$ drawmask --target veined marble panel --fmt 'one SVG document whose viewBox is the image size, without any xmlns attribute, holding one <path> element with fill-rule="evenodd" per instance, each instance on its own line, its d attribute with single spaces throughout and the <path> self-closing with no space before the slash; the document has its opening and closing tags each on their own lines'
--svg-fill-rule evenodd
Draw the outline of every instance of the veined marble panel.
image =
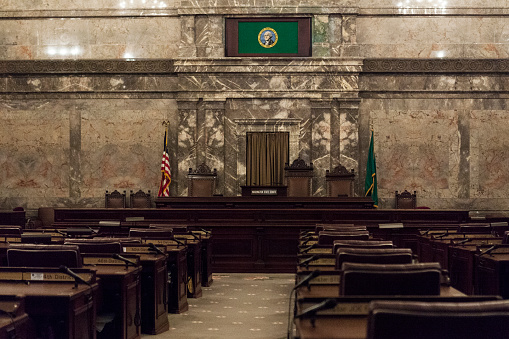
<svg viewBox="0 0 509 339">
<path fill-rule="evenodd" d="M 357 92 L 358 80 L 358 75 L 319 75 L 297 76 L 270 74 L 266 75 L 260 74 L 211 75 L 205 74 L 206 75 L 180 76 L 178 84 L 180 92 L 216 92 L 220 93 L 224 96 L 228 96 L 230 92 L 238 93 L 242 96 L 255 96 L 261 91 L 271 91 L 275 96 L 279 92 L 284 92 L 288 97 L 292 92 L 303 93 L 323 93 L 330 92 L 334 93 L 351 92 Z"/>
<path fill-rule="evenodd" d="M 396 190 L 401 191 L 406 190 L 419 192 L 419 197 L 457 198 L 459 188 L 459 175 L 465 173 L 460 170 L 460 136 L 458 132 L 458 112 L 454 110 L 432 110 L 428 109 L 418 110 L 401 109 L 397 110 L 376 111 L 372 112 L 372 116 L 375 133 L 375 151 L 377 164 L 378 190 L 380 196 L 392 196 Z"/>
<path fill-rule="evenodd" d="M 419 0 L 359 0 L 357 3 L 360 8 L 403 8 L 407 7 L 416 8 L 508 8 L 508 3 L 504 0 L 492 0 L 488 1 L 482 0 L 425 0 L 427 1 Z"/>
<path fill-rule="evenodd" d="M 150 2 L 142 0 L 89 0 L 85 2 L 82 1 L 68 0 L 3 0 L 1 11 L 24 11 L 28 10 L 37 11 L 65 11 L 69 10 L 78 11 L 86 11 L 110 9 L 122 10 L 131 9 L 141 9 L 148 10 L 156 8 L 162 9 L 175 7 L 178 3 L 176 0 L 159 0 Z"/>
<path fill-rule="evenodd" d="M 509 31 L 505 17 L 485 17 L 465 16 L 439 17 L 427 16 L 410 18 L 385 16 L 375 17 L 368 16 L 357 18 L 357 40 L 363 57 L 370 58 L 507 58 L 509 48 L 508 39 Z"/>
<path fill-rule="evenodd" d="M 509 117 L 506 110 L 471 110 L 470 132 L 471 140 L 471 157 L 472 159 L 470 168 L 472 196 L 474 198 L 507 198 L 509 186 L 509 178 L 506 169 L 509 164 L 509 139 L 506 132 L 509 127 Z"/>
<path fill-rule="evenodd" d="M 0 131 L 0 167 L 1 199 L 3 208 L 19 206 L 43 206 L 46 199 L 65 198 L 69 196 L 69 170 L 71 165 L 69 159 L 69 126 L 70 112 L 74 111 L 74 103 L 56 100 L 35 100 L 31 101 L 19 100 L 6 100 L 0 99 L 0 114 L 1 118 Z"/>
<path fill-rule="evenodd" d="M 172 58 L 178 55 L 180 36 L 180 21 L 176 18 L 168 18 L 147 17 L 143 18 L 84 18 L 77 20 L 70 18 L 63 18 L 59 20 L 38 19 L 28 20 L 0 20 L 0 59 L 7 60 L 65 59 L 107 59 Z"/>
<path fill-rule="evenodd" d="M 164 129 L 162 125 L 163 120 L 175 121 L 176 103 L 172 100 L 137 100 L 112 99 L 108 100 L 92 100 L 79 103 L 77 108 L 81 113 L 81 171 L 82 181 L 81 198 L 103 196 L 105 190 L 150 190 L 156 197 L 161 177 L 160 168 L 162 156 Z M 176 162 L 173 157 L 172 165 Z"/>
</svg>

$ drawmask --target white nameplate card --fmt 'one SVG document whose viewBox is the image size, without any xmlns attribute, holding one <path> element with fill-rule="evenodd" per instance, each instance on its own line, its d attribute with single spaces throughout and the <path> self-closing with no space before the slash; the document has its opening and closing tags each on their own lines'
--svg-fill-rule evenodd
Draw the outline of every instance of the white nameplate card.
<svg viewBox="0 0 509 339">
<path fill-rule="evenodd" d="M 54 272 L 48 273 L 50 272 L 23 272 L 23 280 L 28 281 L 58 281 L 73 282 L 76 280 L 72 277 L 64 273 Z M 77 273 L 77 275 L 85 281 L 90 281 L 92 277 L 92 273 Z"/>
<path fill-rule="evenodd" d="M 379 228 L 382 229 L 391 229 L 402 228 L 404 227 L 403 223 L 386 223 L 382 224 L 379 224 Z"/>
</svg>

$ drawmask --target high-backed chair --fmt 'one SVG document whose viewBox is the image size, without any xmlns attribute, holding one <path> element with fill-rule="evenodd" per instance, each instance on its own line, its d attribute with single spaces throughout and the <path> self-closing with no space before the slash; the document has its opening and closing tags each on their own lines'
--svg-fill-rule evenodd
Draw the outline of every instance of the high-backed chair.
<svg viewBox="0 0 509 339">
<path fill-rule="evenodd" d="M 415 339 L 443 338 L 452 339 L 479 338 L 501 339 L 508 337 L 509 329 L 509 301 L 505 300 L 474 302 L 431 302 L 374 300 L 370 303 L 367 330 L 367 339 L 406 339 L 410 338 Z"/>
<path fill-rule="evenodd" d="M 134 194 L 132 190 L 130 191 L 130 195 L 129 204 L 130 208 L 150 208 L 151 206 L 151 192 L 149 189 L 147 193 L 143 192 L 145 191 L 140 190 Z"/>
<path fill-rule="evenodd" d="M 124 189 L 123 193 L 118 192 L 120 191 L 115 190 L 112 192 L 110 194 L 108 190 L 106 190 L 105 195 L 105 207 L 108 208 L 125 208 L 126 206 L 126 192 Z"/>
<path fill-rule="evenodd" d="M 336 258 L 336 268 L 340 269 L 345 262 L 356 263 L 383 264 L 411 264 L 413 261 L 413 257 L 412 250 L 407 248 L 397 248 L 381 249 L 377 248 L 373 249 L 345 248 L 341 248 L 337 251 Z"/>
<path fill-rule="evenodd" d="M 415 209 L 416 207 L 416 192 L 415 190 L 413 194 L 405 190 L 405 191 L 401 193 L 395 192 L 396 202 L 396 209 Z"/>
<path fill-rule="evenodd" d="M 440 289 L 442 274 L 440 263 L 393 264 L 392 265 L 352 263 L 346 262 L 341 265 L 342 272 L 340 280 L 340 295 L 440 295 Z"/>
<path fill-rule="evenodd" d="M 332 170 L 333 171 L 326 170 L 326 176 L 327 196 L 332 197 L 350 197 L 354 196 L 354 186 L 355 176 L 354 169 L 348 171 L 343 165 L 339 165 Z"/>
<path fill-rule="evenodd" d="M 212 171 L 205 163 L 201 163 L 196 170 L 190 168 L 187 176 L 188 184 L 188 196 L 195 197 L 209 197 L 214 195 L 217 177 L 217 170 L 215 169 Z"/>
<path fill-rule="evenodd" d="M 10 245 L 7 251 L 7 262 L 8 266 L 17 267 L 58 267 L 62 265 L 72 268 L 77 268 L 82 267 L 82 262 L 80 252 L 78 246 L 74 245 L 45 245 L 23 244 L 16 244 L 14 245 Z"/>
<path fill-rule="evenodd" d="M 309 167 L 301 158 L 297 158 L 290 166 L 287 162 L 284 169 L 285 175 L 285 183 L 287 187 L 287 196 L 294 197 L 305 197 L 313 195 L 312 194 L 313 163 L 310 163 Z"/>
</svg>

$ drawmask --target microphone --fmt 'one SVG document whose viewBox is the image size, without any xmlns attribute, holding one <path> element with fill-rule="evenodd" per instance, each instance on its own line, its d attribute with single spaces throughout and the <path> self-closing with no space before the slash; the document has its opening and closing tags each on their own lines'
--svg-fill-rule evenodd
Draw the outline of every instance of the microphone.
<svg viewBox="0 0 509 339">
<path fill-rule="evenodd" d="M 183 242 L 175 238 L 174 238 L 170 240 L 175 240 L 173 241 L 177 242 L 177 244 L 184 246 L 185 246 L 187 245 Z"/>
<path fill-rule="evenodd" d="M 309 288 L 309 282 L 313 279 L 321 274 L 321 271 L 319 270 L 315 270 L 312 272 L 293 287 L 293 290 L 295 290 L 305 285 L 306 286 Z"/>
<path fill-rule="evenodd" d="M 63 236 L 64 237 L 69 237 L 71 236 L 57 229 L 54 230 L 54 231 L 59 234 Z"/>
<path fill-rule="evenodd" d="M 59 270 L 64 273 L 74 278 L 76 283 L 78 282 L 91 286 L 90 283 L 81 278 L 81 277 L 67 267 L 68 266 L 61 265 L 60 267 L 59 265 Z"/>
<path fill-rule="evenodd" d="M 164 255 L 166 254 L 162 251 L 156 246 L 152 243 L 148 243 L 148 246 L 150 250 L 154 251 L 159 254 Z"/>
<path fill-rule="evenodd" d="M 312 318 L 315 316 L 318 311 L 325 310 L 333 308 L 337 305 L 337 301 L 334 299 L 327 299 L 320 303 L 310 307 L 305 310 L 300 314 L 295 317 L 298 318 L 308 318 L 306 317 Z"/>
<path fill-rule="evenodd" d="M 120 260 L 125 262 L 127 266 L 130 264 L 136 267 L 138 266 L 138 264 L 124 257 L 123 257 L 116 253 L 115 253 L 111 256 L 115 259 Z"/>
<path fill-rule="evenodd" d="M 317 246 L 317 244 L 313 244 L 307 247 L 302 249 L 301 252 L 302 253 L 306 253 L 310 251 L 312 249 L 316 248 Z"/>
<path fill-rule="evenodd" d="M 320 258 L 320 255 L 316 254 L 304 260 L 297 265 L 300 267 L 305 266 L 307 267 L 309 263 L 316 260 Z"/>
</svg>

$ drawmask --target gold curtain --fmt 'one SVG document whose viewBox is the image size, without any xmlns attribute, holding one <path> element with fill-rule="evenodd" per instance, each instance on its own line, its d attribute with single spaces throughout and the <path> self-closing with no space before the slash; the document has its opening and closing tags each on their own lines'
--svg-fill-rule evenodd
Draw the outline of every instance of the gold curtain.
<svg viewBox="0 0 509 339">
<path fill-rule="evenodd" d="M 264 132 L 249 132 L 247 135 L 247 153 L 246 166 L 247 174 L 246 185 L 251 186 L 264 186 L 283 185 L 284 177 L 284 167 L 289 158 L 289 132 L 283 132 L 268 133 Z"/>
</svg>

